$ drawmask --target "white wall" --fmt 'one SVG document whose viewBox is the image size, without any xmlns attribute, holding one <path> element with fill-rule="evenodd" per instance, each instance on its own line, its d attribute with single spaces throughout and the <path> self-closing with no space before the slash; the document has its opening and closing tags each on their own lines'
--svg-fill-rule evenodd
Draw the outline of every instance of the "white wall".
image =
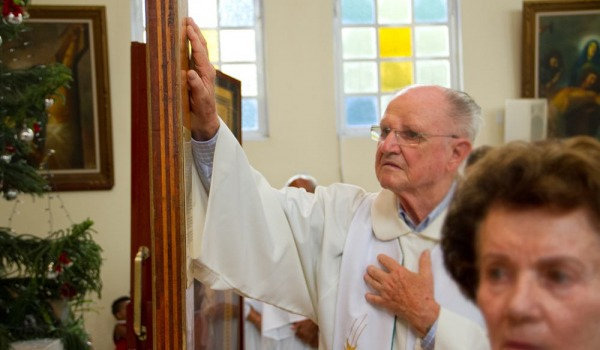
<svg viewBox="0 0 600 350">
<path fill-rule="evenodd" d="M 332 3 L 319 0 L 264 0 L 264 6 L 268 104 L 271 137 L 263 141 L 245 141 L 244 146 L 252 163 L 275 186 L 283 186 L 288 177 L 297 172 L 309 172 L 323 184 L 344 180 L 375 191 L 378 187 L 373 172 L 375 144 L 367 139 L 347 138 L 340 140 L 336 137 L 333 52 Z M 110 303 L 118 296 L 129 293 L 130 169 L 130 89 L 129 50 L 130 14 L 129 2 L 122 0 L 87 0 L 84 5 L 106 5 L 107 11 L 115 181 L 115 187 L 109 191 L 67 192 L 59 194 L 75 222 L 91 217 L 95 222 L 96 238 L 104 249 L 102 275 L 104 286 L 101 300 L 96 303 L 97 313 L 89 313 L 85 320 L 97 350 L 112 350 L 112 329 L 114 321 L 110 312 Z M 520 97 L 521 0 L 462 0 L 462 16 L 464 87 L 482 106 L 487 123 L 475 143 L 496 145 L 502 142 L 502 124 L 497 123 L 497 116 L 502 113 L 505 99 Z M 46 201 L 23 197 L 19 215 L 15 217 L 13 226 L 18 232 L 43 233 L 48 231 Z M 34 0 L 33 5 L 82 5 L 81 0 Z M 0 225 L 5 225 L 13 203 L 0 202 Z M 68 222 L 59 209 L 54 209 L 54 228 L 66 227 Z"/>
<path fill-rule="evenodd" d="M 482 107 L 485 119 L 485 124 L 475 144 L 489 144 L 496 145 L 503 143 L 503 124 L 498 122 L 498 118 L 502 118 L 505 99 L 520 97 L 521 72 L 522 0 L 505 0 L 501 1 L 487 0 L 462 0 L 462 24 L 464 84 L 464 90 L 473 96 Z"/>
</svg>

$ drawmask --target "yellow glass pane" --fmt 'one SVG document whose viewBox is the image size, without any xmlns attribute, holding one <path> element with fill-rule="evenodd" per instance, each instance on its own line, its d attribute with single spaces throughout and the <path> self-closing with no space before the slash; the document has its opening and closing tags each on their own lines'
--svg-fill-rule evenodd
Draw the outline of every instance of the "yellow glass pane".
<svg viewBox="0 0 600 350">
<path fill-rule="evenodd" d="M 379 31 L 380 57 L 385 58 L 406 57 L 410 57 L 412 54 L 412 43 L 411 28 L 403 27 L 387 27 L 385 28 L 380 28 Z"/>
<path fill-rule="evenodd" d="M 413 84 L 413 66 L 412 62 L 381 62 L 380 66 L 381 86 L 381 92 L 393 92 L 409 85 Z"/>
<path fill-rule="evenodd" d="M 209 61 L 214 62 L 219 61 L 219 45 L 218 30 L 209 30 L 203 29 L 202 33 L 207 42 L 208 49 L 209 53 Z"/>
</svg>

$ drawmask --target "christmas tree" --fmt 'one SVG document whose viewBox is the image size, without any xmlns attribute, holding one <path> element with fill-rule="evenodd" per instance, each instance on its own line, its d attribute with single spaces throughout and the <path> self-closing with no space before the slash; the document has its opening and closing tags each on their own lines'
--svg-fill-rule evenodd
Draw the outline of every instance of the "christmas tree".
<svg viewBox="0 0 600 350">
<path fill-rule="evenodd" d="M 33 235 L 16 233 L 12 228 L 0 228 L 0 350 L 10 349 L 13 342 L 41 338 L 60 338 L 66 350 L 90 349 L 90 342 L 83 326 L 83 313 L 90 302 L 89 293 L 96 293 L 99 297 L 102 285 L 100 279 L 101 249 L 93 240 L 90 219 L 66 229 L 53 232 L 44 238 Z M 48 196 L 51 189 L 51 176 L 43 169 L 52 151 L 44 148 L 45 130 L 49 108 L 63 97 L 58 93 L 59 89 L 67 87 L 72 78 L 70 70 L 61 64 L 55 63 L 15 68 L 12 62 L 4 62 L 3 47 L 28 44 L 19 41 L 19 35 L 27 30 L 27 6 L 30 0 L 0 0 L 2 7 L 2 18 L 0 22 L 0 189 L 4 199 L 14 201 L 19 195 Z"/>
</svg>

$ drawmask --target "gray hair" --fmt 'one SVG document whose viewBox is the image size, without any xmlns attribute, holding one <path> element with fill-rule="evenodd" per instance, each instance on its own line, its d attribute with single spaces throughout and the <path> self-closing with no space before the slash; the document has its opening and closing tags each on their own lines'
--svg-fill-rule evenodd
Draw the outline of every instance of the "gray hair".
<svg viewBox="0 0 600 350">
<path fill-rule="evenodd" d="M 478 134 L 483 119 L 481 113 L 481 108 L 474 100 L 471 96 L 464 92 L 447 88 L 445 88 L 444 91 L 451 109 L 449 115 L 450 117 L 454 119 L 461 131 L 465 133 L 468 138 L 473 142 Z"/>
</svg>

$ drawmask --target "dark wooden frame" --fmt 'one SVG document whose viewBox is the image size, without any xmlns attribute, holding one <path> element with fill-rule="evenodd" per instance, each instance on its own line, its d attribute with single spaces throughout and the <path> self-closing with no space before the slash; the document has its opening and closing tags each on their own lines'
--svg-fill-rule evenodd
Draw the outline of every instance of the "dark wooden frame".
<svg viewBox="0 0 600 350">
<path fill-rule="evenodd" d="M 92 101 L 80 101 L 81 94 L 76 96 L 77 107 L 87 104 L 93 115 L 87 122 L 88 128 L 80 127 L 80 133 L 82 137 L 82 147 L 85 143 L 91 157 L 85 156 L 84 164 L 73 168 L 65 167 L 58 169 L 52 169 L 52 158 L 48 163 L 48 169 L 50 184 L 53 191 L 71 191 L 102 190 L 111 189 L 114 184 L 111 114 L 106 17 L 104 6 L 31 6 L 27 9 L 31 17 L 26 21 L 30 25 L 55 25 L 62 23 L 83 23 L 85 34 L 82 40 L 88 40 L 87 47 L 89 59 L 87 67 L 78 67 L 84 78 L 79 78 L 77 72 L 73 72 L 74 81 L 71 86 L 78 86 L 78 79 L 85 79 L 91 83 L 90 87 L 92 92 L 88 98 Z M 76 118 L 82 125 L 84 116 L 83 109 L 77 109 L 80 113 Z M 61 42 L 56 42 L 54 47 L 58 49 Z"/>
</svg>

